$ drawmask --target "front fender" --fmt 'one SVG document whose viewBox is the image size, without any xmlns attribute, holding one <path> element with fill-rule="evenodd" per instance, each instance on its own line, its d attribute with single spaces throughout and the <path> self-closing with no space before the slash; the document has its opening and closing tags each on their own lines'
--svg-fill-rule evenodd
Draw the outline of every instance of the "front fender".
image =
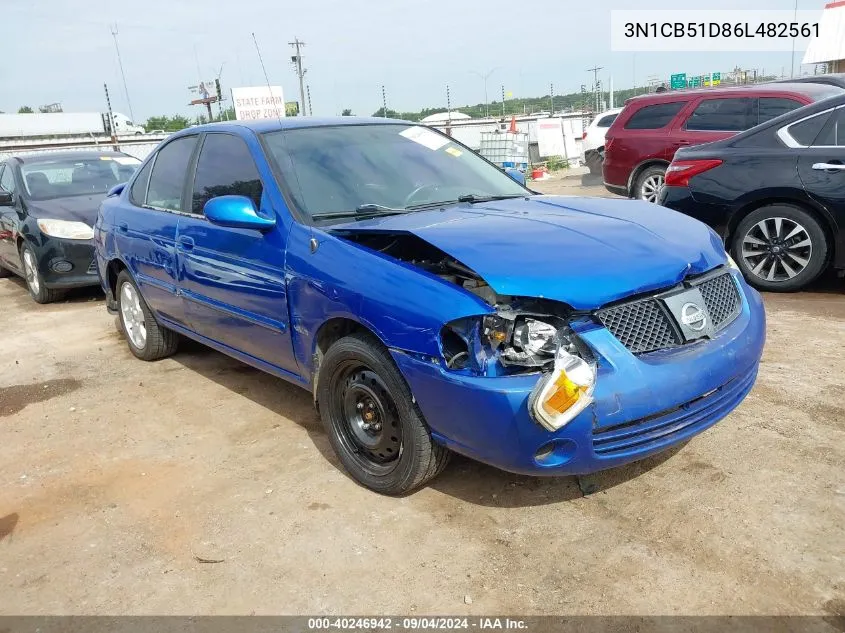
<svg viewBox="0 0 845 633">
<path fill-rule="evenodd" d="M 295 223 L 289 238 L 286 261 L 294 352 L 300 367 L 308 374 L 312 373 L 316 333 L 324 323 L 335 318 L 346 318 L 359 323 L 374 333 L 387 347 L 429 356 L 440 356 L 439 331 L 445 323 L 461 317 L 490 313 L 494 309 L 479 298 L 448 282 L 414 267 L 319 230 Z M 314 253 L 309 245 L 312 235 L 319 243 Z"/>
</svg>

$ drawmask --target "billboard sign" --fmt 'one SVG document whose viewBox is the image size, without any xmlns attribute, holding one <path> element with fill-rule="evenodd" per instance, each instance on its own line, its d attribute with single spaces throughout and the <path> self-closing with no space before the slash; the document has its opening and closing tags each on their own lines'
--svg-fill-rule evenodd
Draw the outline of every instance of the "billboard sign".
<svg viewBox="0 0 845 633">
<path fill-rule="evenodd" d="M 237 120 L 250 120 L 279 118 L 286 116 L 284 97 L 281 86 L 258 86 L 254 87 L 248 87 L 232 88 L 232 98 Z"/>
</svg>

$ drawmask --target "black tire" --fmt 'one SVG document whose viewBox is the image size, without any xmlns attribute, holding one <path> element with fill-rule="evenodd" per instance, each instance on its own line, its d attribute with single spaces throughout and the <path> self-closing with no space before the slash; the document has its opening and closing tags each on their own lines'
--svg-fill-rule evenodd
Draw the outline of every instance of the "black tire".
<svg viewBox="0 0 845 633">
<path fill-rule="evenodd" d="M 137 358 L 147 361 L 153 361 L 172 355 L 177 349 L 179 341 L 178 334 L 159 325 L 146 303 L 131 275 L 125 270 L 118 275 L 116 286 L 116 297 L 120 327 L 130 350 Z M 131 334 L 130 329 L 125 320 L 122 302 L 126 300 L 124 290 L 124 285 L 129 285 L 136 294 L 144 328 L 143 345 Z"/>
<path fill-rule="evenodd" d="M 817 278 L 824 270 L 828 261 L 829 245 L 824 231 L 813 215 L 799 207 L 787 204 L 772 204 L 752 211 L 739 223 L 732 238 L 731 250 L 733 257 L 749 284 L 761 290 L 780 292 L 787 292 L 799 290 Z M 783 239 L 795 230 L 799 231 L 788 239 Z"/>
<path fill-rule="evenodd" d="M 602 175 L 603 159 L 603 147 L 599 150 L 591 150 L 585 153 L 585 165 L 588 167 L 590 174 Z"/>
<path fill-rule="evenodd" d="M 637 176 L 633 191 L 631 197 L 638 199 L 656 203 L 660 185 L 661 187 L 665 178 L 666 165 L 654 165 L 646 168 Z"/>
<path fill-rule="evenodd" d="M 373 337 L 364 333 L 354 333 L 334 343 L 327 351 L 320 365 L 317 392 L 317 401 L 322 421 L 334 450 L 347 471 L 357 482 L 378 493 L 389 495 L 403 494 L 421 486 L 441 472 L 449 461 L 450 451 L 432 440 L 430 432 L 408 386 L 386 349 Z M 367 411 L 373 411 L 372 424 L 378 426 L 377 430 L 365 430 Z"/>
<path fill-rule="evenodd" d="M 23 244 L 20 250 L 21 263 L 24 273 L 24 278 L 30 295 L 36 303 L 42 304 L 46 304 L 54 302 L 60 299 L 65 293 L 61 290 L 51 289 L 46 287 L 43 279 L 37 266 L 37 257 L 34 250 L 27 244 Z M 34 268 L 30 268 L 26 261 L 30 258 Z"/>
</svg>

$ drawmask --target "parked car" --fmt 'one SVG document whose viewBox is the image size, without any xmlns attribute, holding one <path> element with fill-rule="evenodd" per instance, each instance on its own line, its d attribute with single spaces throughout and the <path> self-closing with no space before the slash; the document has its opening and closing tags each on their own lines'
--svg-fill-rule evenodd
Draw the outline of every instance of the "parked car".
<svg viewBox="0 0 845 633">
<path fill-rule="evenodd" d="M 311 391 L 334 450 L 352 478 L 380 493 L 399 494 L 421 485 L 442 470 L 452 450 L 513 472 L 543 475 L 586 473 L 639 459 L 687 439 L 720 420 L 742 401 L 754 382 L 764 341 L 765 318 L 760 296 L 741 279 L 713 231 L 700 222 L 661 207 L 638 202 L 536 195 L 470 150 L 438 131 L 395 120 L 343 117 L 328 120 L 295 118 L 212 124 L 178 132 L 160 144 L 126 187 L 104 200 L 95 228 L 97 263 L 109 309 L 117 313 L 131 353 L 150 361 L 175 353 L 180 333 Z"/>
<path fill-rule="evenodd" d="M 668 92 L 637 97 L 628 100 L 606 135 L 603 178 L 606 188 L 611 192 L 656 203 L 666 169 L 679 148 L 724 139 L 809 103 L 837 94 L 842 94 L 843 90 L 833 86 L 805 83 L 788 83 L 734 87 L 722 89 L 714 88 Z"/>
<path fill-rule="evenodd" d="M 60 298 L 66 289 L 98 285 L 92 241 L 94 220 L 100 203 L 110 188 L 129 179 L 141 161 L 120 152 L 54 151 L 9 157 L 0 163 L 0 278 L 16 274 L 24 278 L 32 298 L 39 303 L 48 303 Z"/>
<path fill-rule="evenodd" d="M 827 74 L 810 75 L 789 79 L 780 80 L 771 83 L 809 83 L 829 85 L 845 89 L 845 73 L 825 73 Z"/>
<path fill-rule="evenodd" d="M 605 136 L 607 131 L 617 116 L 622 110 L 622 108 L 614 108 L 598 114 L 592 121 L 583 133 L 582 140 L 582 161 L 589 169 L 591 173 L 601 173 L 602 164 L 604 159 L 604 146 Z"/>
<path fill-rule="evenodd" d="M 658 199 L 661 204 L 706 222 L 722 235 L 744 275 L 752 285 L 766 290 L 789 291 L 804 287 L 830 266 L 845 268 L 845 99 L 844 95 L 807 106 L 729 139 L 678 151 L 666 174 L 666 182 Z"/>
</svg>

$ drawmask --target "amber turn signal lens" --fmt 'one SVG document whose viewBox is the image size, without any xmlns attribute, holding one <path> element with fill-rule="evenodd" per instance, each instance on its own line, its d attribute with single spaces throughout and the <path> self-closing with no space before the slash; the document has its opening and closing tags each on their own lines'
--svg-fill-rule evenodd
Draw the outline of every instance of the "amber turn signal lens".
<svg viewBox="0 0 845 633">
<path fill-rule="evenodd" d="M 551 415 L 557 415 L 563 413 L 576 403 L 579 399 L 587 390 L 586 386 L 578 385 L 568 378 L 565 373 L 561 373 L 554 382 L 554 388 L 542 404 L 547 413 Z"/>
</svg>

